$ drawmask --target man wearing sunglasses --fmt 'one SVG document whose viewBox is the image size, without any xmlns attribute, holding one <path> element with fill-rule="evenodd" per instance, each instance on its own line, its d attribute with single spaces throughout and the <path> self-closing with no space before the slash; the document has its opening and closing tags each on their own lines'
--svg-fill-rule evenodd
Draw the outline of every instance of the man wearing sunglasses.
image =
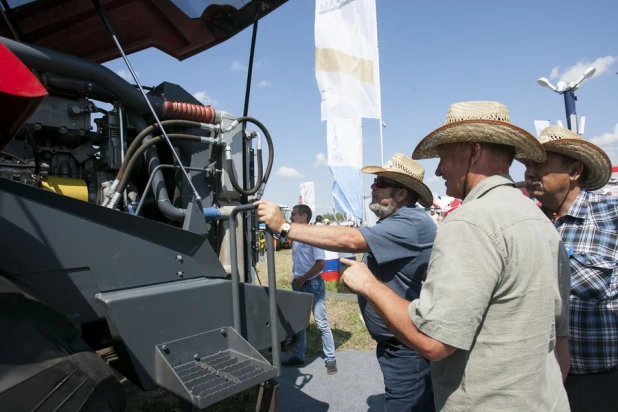
<svg viewBox="0 0 618 412">
<path fill-rule="evenodd" d="M 363 167 L 362 172 L 376 175 L 372 188 L 372 200 L 369 207 L 378 216 L 378 224 L 372 227 L 316 226 L 294 224 L 288 225 L 276 204 L 268 201 L 256 201 L 258 217 L 275 233 L 286 231 L 290 239 L 322 249 L 339 252 L 364 253 L 363 261 L 377 278 L 399 296 L 410 301 L 418 298 L 436 234 L 436 226 L 423 208 L 415 205 L 419 203 L 426 208 L 432 205 L 433 197 L 428 187 L 423 183 L 424 169 L 419 163 L 400 153 L 396 153 L 383 167 L 375 166 Z M 431 383 L 429 361 L 399 341 L 388 329 L 377 313 L 364 297 L 359 295 L 358 303 L 369 333 L 377 343 L 376 354 L 383 373 L 385 386 L 385 411 L 434 411 L 433 391 Z"/>
</svg>

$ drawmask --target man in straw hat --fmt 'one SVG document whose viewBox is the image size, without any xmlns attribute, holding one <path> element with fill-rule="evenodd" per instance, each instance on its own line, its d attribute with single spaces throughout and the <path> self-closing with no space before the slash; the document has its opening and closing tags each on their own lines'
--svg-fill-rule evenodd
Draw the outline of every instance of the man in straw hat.
<svg viewBox="0 0 618 412">
<path fill-rule="evenodd" d="M 412 156 L 417 159 L 440 157 L 435 174 L 445 179 L 447 195 L 464 200 L 461 205 L 444 219 L 437 233 L 426 278 L 420 297 L 410 302 L 400 298 L 384 287 L 360 264 L 354 264 L 344 273 L 343 280 L 349 288 L 366 297 L 397 337 L 430 359 L 436 409 L 444 411 L 569 411 L 569 406 L 557 357 L 568 364 L 568 258 L 558 234 L 536 205 L 516 188 L 508 172 L 513 158 L 544 161 L 546 155 L 540 143 L 527 132 L 511 124 L 508 108 L 497 102 L 464 102 L 450 105 L 445 125 L 432 132 L 419 143 Z M 562 337 L 558 354 L 556 336 Z"/>
<path fill-rule="evenodd" d="M 541 209 L 554 224 L 569 252 L 571 273 L 570 318 L 570 335 L 569 339 L 571 367 L 565 384 L 572 411 L 613 411 L 617 409 L 613 391 L 618 387 L 618 316 L 614 313 L 618 308 L 618 198 L 593 192 L 603 187 L 610 180 L 612 167 L 610 160 L 603 150 L 566 128 L 551 126 L 542 131 L 539 138 L 547 153 L 547 160 L 543 162 L 526 162 L 526 183 L 531 196 L 537 199 L 542 205 Z"/>
<path fill-rule="evenodd" d="M 424 169 L 420 164 L 400 153 L 396 153 L 383 167 L 375 166 L 363 167 L 362 172 L 376 175 L 372 188 L 372 197 L 370 208 L 379 219 L 375 226 L 357 228 L 337 226 L 304 226 L 292 224 L 288 234 L 291 239 L 330 251 L 364 253 L 363 262 L 369 266 L 376 279 L 396 296 L 409 300 L 418 298 L 437 229 L 423 208 L 416 207 L 417 202 L 426 208 L 432 204 L 433 199 L 430 189 L 423 183 Z M 405 345 L 391 333 L 375 311 L 363 296 L 358 296 L 359 306 L 370 335 L 377 341 L 376 354 L 383 373 L 385 385 L 385 411 L 434 411 L 429 362 L 415 351 Z M 258 200 L 258 217 L 275 233 L 281 232 L 284 220 L 274 203 Z"/>
</svg>

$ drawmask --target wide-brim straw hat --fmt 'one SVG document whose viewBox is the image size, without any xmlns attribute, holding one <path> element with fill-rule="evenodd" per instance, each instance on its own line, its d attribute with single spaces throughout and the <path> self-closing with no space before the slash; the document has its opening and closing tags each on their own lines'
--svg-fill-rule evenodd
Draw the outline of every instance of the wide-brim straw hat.
<svg viewBox="0 0 618 412">
<path fill-rule="evenodd" d="M 596 190 L 604 186 L 609 182 L 612 172 L 612 164 L 610 159 L 606 153 L 599 147 L 587 141 L 580 135 L 566 128 L 558 126 L 550 126 L 542 130 L 539 136 L 539 141 L 543 146 L 547 152 L 553 152 L 561 154 L 582 162 L 586 170 L 586 179 L 583 183 L 583 187 L 588 190 Z"/>
<path fill-rule="evenodd" d="M 423 183 L 425 170 L 422 165 L 401 153 L 395 153 L 382 167 L 378 166 L 368 166 L 361 168 L 362 172 L 369 174 L 375 174 L 386 178 L 398 183 L 407 188 L 419 194 L 419 203 L 425 207 L 430 207 L 433 203 L 433 196 L 430 189 Z"/>
<path fill-rule="evenodd" d="M 448 110 L 445 125 L 431 132 L 418 143 L 412 155 L 413 159 L 426 159 L 439 157 L 437 150 L 439 145 L 464 142 L 482 142 L 506 145 L 515 147 L 515 158 L 519 160 L 528 160 L 536 162 L 542 162 L 547 158 L 543 148 L 535 137 L 525 130 L 513 125 L 510 121 L 510 115 L 507 107 L 501 103 L 489 101 L 469 101 L 452 104 Z"/>
</svg>

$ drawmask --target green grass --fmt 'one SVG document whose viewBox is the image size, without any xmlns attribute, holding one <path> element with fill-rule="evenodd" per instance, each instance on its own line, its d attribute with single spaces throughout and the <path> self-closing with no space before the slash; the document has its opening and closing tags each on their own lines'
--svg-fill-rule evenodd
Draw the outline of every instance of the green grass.
<svg viewBox="0 0 618 412">
<path fill-rule="evenodd" d="M 348 301 L 326 298 L 326 305 L 327 314 L 335 342 L 336 350 L 353 349 L 364 351 L 370 351 L 375 349 L 375 342 L 371 339 L 361 318 L 358 306 L 356 301 Z M 179 406 L 177 398 L 162 390 L 145 392 L 122 378 L 122 383 L 127 392 L 127 403 L 126 412 L 170 412 Z M 252 388 L 211 406 L 205 410 L 216 412 L 254 412 L 257 399 L 257 388 Z M 275 253 L 277 288 L 284 289 L 291 289 L 292 273 L 292 255 L 291 250 L 283 250 Z M 307 332 L 307 356 L 322 354 L 322 347 L 321 336 L 312 317 Z M 259 281 L 254 282 L 266 286 L 268 283 L 266 263 L 259 263 L 257 267 Z M 326 288 L 328 292 L 349 293 L 340 282 L 326 282 Z M 271 362 L 270 351 L 263 351 L 262 355 Z"/>
</svg>

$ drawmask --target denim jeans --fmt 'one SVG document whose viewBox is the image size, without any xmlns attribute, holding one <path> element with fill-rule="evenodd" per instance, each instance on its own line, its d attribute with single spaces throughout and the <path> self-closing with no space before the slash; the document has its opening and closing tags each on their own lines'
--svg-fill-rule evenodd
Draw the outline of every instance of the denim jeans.
<svg viewBox="0 0 618 412">
<path fill-rule="evenodd" d="M 390 341 L 378 343 L 376 353 L 384 377 L 385 391 L 385 412 L 431 412 L 435 411 L 433 391 L 430 375 L 430 365 L 429 361 L 413 350 L 394 339 Z"/>
<path fill-rule="evenodd" d="M 321 333 L 323 347 L 323 351 L 327 360 L 335 360 L 335 345 L 331 329 L 327 318 L 325 306 L 325 283 L 320 274 L 314 278 L 304 283 L 302 287 L 298 288 L 295 282 L 291 282 L 293 290 L 313 294 L 314 297 L 312 311 L 318 329 Z M 294 351 L 294 355 L 297 359 L 304 360 L 306 349 L 306 328 L 299 333 L 299 339 Z"/>
</svg>

